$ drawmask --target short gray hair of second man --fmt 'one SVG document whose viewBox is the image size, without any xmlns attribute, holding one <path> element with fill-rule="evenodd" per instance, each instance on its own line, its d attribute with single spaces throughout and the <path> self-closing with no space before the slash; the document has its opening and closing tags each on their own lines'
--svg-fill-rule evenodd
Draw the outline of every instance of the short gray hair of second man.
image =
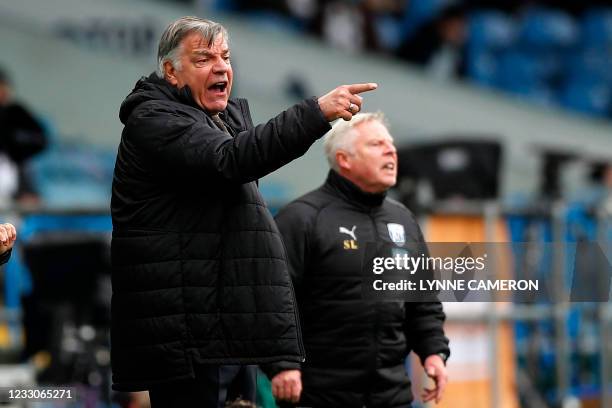
<svg viewBox="0 0 612 408">
<path fill-rule="evenodd" d="M 220 24 L 206 19 L 193 16 L 188 16 L 177 19 L 166 28 L 161 37 L 158 48 L 158 75 L 163 78 L 164 76 L 164 63 L 170 60 L 176 70 L 181 70 L 180 56 L 181 46 L 181 41 L 188 35 L 194 32 L 200 33 L 202 37 L 208 44 L 208 48 L 212 45 L 215 39 L 220 35 L 227 41 L 229 41 L 227 30 Z"/>
<path fill-rule="evenodd" d="M 379 111 L 371 113 L 359 113 L 353 116 L 350 121 L 341 120 L 337 120 L 330 131 L 324 137 L 324 149 L 326 157 L 330 167 L 335 170 L 339 171 L 338 165 L 335 158 L 337 150 L 342 150 L 353 154 L 353 140 L 355 133 L 354 128 L 359 124 L 370 121 L 377 121 L 387 128 L 389 127 L 383 113 Z"/>
</svg>

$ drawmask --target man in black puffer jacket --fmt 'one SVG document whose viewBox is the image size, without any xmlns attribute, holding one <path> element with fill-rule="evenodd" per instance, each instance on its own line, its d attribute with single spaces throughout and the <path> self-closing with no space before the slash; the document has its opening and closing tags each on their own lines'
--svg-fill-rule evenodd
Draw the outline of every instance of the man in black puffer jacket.
<svg viewBox="0 0 612 408">
<path fill-rule="evenodd" d="M 375 83 L 340 86 L 324 96 L 303 101 L 262 125 L 253 127 L 247 101 L 229 99 L 233 77 L 226 31 L 220 24 L 194 17 L 184 17 L 171 24 L 161 37 L 158 55 L 159 73 L 140 80 L 121 106 L 120 117 L 125 126 L 118 151 L 112 190 L 113 238 L 112 242 L 113 286 L 111 346 L 114 390 L 150 390 L 152 407 L 224 406 L 229 391 L 253 399 L 253 364 L 287 360 L 297 364 L 305 358 L 280 234 L 257 189 L 256 180 L 305 153 L 309 147 L 329 129 L 329 122 L 338 118 L 349 120 L 362 107 L 359 93 L 377 88 Z"/>
<path fill-rule="evenodd" d="M 337 122 L 325 139 L 325 150 L 331 169 L 324 185 L 292 202 L 280 211 L 276 219 L 286 247 L 302 321 L 302 329 L 307 359 L 299 369 L 281 362 L 264 367 L 272 380 L 273 392 L 277 399 L 298 402 L 300 407 L 333 408 L 409 407 L 413 398 L 404 362 L 411 349 L 419 356 L 427 373 L 437 386 L 424 392 L 423 399 L 440 401 L 447 379 L 445 362 L 450 353 L 443 329 L 445 315 L 440 302 L 369 302 L 362 300 L 362 262 L 366 243 L 387 243 L 394 246 L 425 242 L 413 214 L 401 204 L 385 197 L 385 192 L 396 183 L 397 165 L 396 151 L 381 114 L 357 114 L 350 122 Z"/>
</svg>

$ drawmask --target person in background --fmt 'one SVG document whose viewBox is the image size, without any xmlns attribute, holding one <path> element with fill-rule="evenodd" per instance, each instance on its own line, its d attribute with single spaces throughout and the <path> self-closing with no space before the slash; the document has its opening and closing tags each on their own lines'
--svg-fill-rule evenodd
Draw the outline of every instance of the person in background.
<svg viewBox="0 0 612 408">
<path fill-rule="evenodd" d="M 254 127 L 247 100 L 230 98 L 233 79 L 228 33 L 221 24 L 195 17 L 183 17 L 168 25 L 159 42 L 157 72 L 142 78 L 122 104 L 119 117 L 124 126 L 115 166 L 111 204 L 113 234 L 111 247 L 112 265 L 111 360 L 114 390 L 125 391 L 149 390 L 151 407 L 221 407 L 238 396 L 251 401 L 255 400 L 256 364 L 287 360 L 297 364 L 305 359 L 281 235 L 259 192 L 257 180 L 304 154 L 310 146 L 330 129 L 329 123 L 339 118 L 350 120 L 362 107 L 361 93 L 378 87 L 372 83 L 339 86 L 322 96 L 305 99 L 263 124 Z"/>
<path fill-rule="evenodd" d="M 12 93 L 12 86 L 8 75 L 0 69 L 0 202 L 8 202 L 14 199 L 23 204 L 38 204 L 38 196 L 30 177 L 27 166 L 27 160 L 44 150 L 47 145 L 47 139 L 44 131 L 38 120 L 21 104 L 13 100 Z"/>
<path fill-rule="evenodd" d="M 325 152 L 331 168 L 323 186 L 291 202 L 278 213 L 276 221 L 287 249 L 291 274 L 302 321 L 302 330 L 307 360 L 298 367 L 280 362 L 262 367 L 271 379 L 273 393 L 278 400 L 288 400 L 298 405 L 316 408 L 409 407 L 413 399 L 410 383 L 404 363 L 411 350 L 419 356 L 428 376 L 434 380 L 435 386 L 424 391 L 423 400 L 440 402 L 447 380 L 445 362 L 450 352 L 443 328 L 445 314 L 440 302 L 369 302 L 362 300 L 362 261 L 367 243 L 384 242 L 393 245 L 424 242 L 421 231 L 412 213 L 400 203 L 386 197 L 387 190 L 396 184 L 398 155 L 381 113 L 363 113 L 354 116 L 349 122 L 337 122 L 325 137 Z"/>
</svg>

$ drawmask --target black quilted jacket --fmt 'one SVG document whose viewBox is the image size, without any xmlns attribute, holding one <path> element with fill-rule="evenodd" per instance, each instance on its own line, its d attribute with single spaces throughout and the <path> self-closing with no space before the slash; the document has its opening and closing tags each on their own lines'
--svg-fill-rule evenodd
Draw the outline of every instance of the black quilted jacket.
<svg viewBox="0 0 612 408">
<path fill-rule="evenodd" d="M 120 117 L 125 126 L 118 152 L 113 182 L 111 209 L 114 229 L 112 242 L 113 284 L 111 345 L 114 390 L 141 390 L 159 384 L 193 377 L 193 364 L 255 364 L 282 360 L 302 361 L 304 356 L 291 283 L 287 271 L 286 256 L 278 230 L 257 188 L 256 180 L 305 153 L 312 143 L 330 129 L 315 99 L 305 100 L 262 125 L 253 127 L 246 99 L 231 100 L 220 116 L 228 126 L 231 136 L 218 129 L 205 111 L 196 105 L 188 88 L 176 89 L 154 75 L 140 80 L 121 106 Z"/>
</svg>

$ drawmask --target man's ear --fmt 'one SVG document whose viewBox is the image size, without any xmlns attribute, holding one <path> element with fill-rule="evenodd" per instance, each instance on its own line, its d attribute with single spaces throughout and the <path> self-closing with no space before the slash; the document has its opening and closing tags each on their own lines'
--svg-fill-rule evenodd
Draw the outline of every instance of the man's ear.
<svg viewBox="0 0 612 408">
<path fill-rule="evenodd" d="M 347 152 L 341 150 L 337 150 L 335 156 L 336 162 L 338 165 L 339 169 L 341 169 L 350 170 L 351 166 L 349 160 L 349 156 Z"/>
<path fill-rule="evenodd" d="M 166 60 L 163 65 L 164 69 L 164 77 L 168 82 L 174 86 L 178 86 L 178 80 L 176 77 L 176 70 L 173 65 L 171 61 L 167 60 Z"/>
</svg>

